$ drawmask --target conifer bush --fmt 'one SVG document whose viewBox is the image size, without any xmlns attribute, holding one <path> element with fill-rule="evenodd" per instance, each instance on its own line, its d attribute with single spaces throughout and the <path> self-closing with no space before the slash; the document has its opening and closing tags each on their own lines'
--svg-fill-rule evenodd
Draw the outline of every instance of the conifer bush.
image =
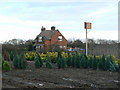
<svg viewBox="0 0 120 90">
<path fill-rule="evenodd" d="M 80 68 L 80 60 L 81 58 L 78 54 L 77 52 L 75 62 L 76 62 L 75 65 L 77 68 Z"/>
<path fill-rule="evenodd" d="M 104 54 L 103 54 L 101 59 L 100 57 L 99 65 L 99 69 L 103 70 L 107 70 L 106 67 L 106 63 Z"/>
<path fill-rule="evenodd" d="M 13 61 L 13 64 L 15 68 L 19 68 L 20 64 L 19 66 L 19 58 L 17 54 L 18 53 L 15 53 Z"/>
<path fill-rule="evenodd" d="M 92 68 L 93 63 L 93 59 L 91 55 L 90 57 L 89 64 L 89 68 Z"/>
<path fill-rule="evenodd" d="M 68 54 L 67 62 L 67 66 L 70 67 L 71 65 L 71 60 L 72 62 L 70 54 Z"/>
<path fill-rule="evenodd" d="M 88 57 L 87 59 L 85 55 L 82 55 L 81 61 L 80 64 L 81 68 L 88 68 Z"/>
<path fill-rule="evenodd" d="M 116 71 L 119 71 L 119 65 L 118 67 L 112 57 L 112 56 L 111 54 L 109 58 L 111 62 L 115 68 Z"/>
<path fill-rule="evenodd" d="M 20 68 L 22 69 L 26 69 L 27 65 L 27 64 L 24 57 L 24 53 L 22 53 L 20 57 L 20 66 L 21 64 Z"/>
<path fill-rule="evenodd" d="M 110 62 L 110 70 L 111 72 L 115 72 L 116 70 L 113 64 Z"/>
<path fill-rule="evenodd" d="M 24 53 L 23 53 L 20 55 L 16 54 L 18 53 L 16 51 L 13 59 L 13 64 L 15 68 L 20 69 L 26 69 L 27 65 L 27 64 L 24 57 Z"/>
<path fill-rule="evenodd" d="M 75 54 L 73 54 L 72 61 L 71 65 L 72 63 L 72 67 L 75 67 L 75 63 L 76 59 L 75 61 L 76 58 Z"/>
<path fill-rule="evenodd" d="M 40 66 L 39 57 L 37 55 L 35 62 L 35 68 L 40 68 Z"/>
<path fill-rule="evenodd" d="M 51 69 L 52 67 L 52 65 L 49 55 L 46 61 L 46 67 Z"/>
<path fill-rule="evenodd" d="M 41 68 L 43 66 L 43 62 L 39 54 L 37 54 L 38 60 L 39 58 L 40 66 Z"/>
<path fill-rule="evenodd" d="M 94 57 L 92 67 L 93 69 L 97 69 L 97 60 L 95 55 Z"/>
<path fill-rule="evenodd" d="M 110 70 L 110 64 L 111 66 L 110 61 L 109 56 L 108 58 L 107 56 L 106 65 L 106 70 Z"/>
<path fill-rule="evenodd" d="M 119 69 L 118 72 L 120 72 L 120 62 L 118 62 Z"/>
<path fill-rule="evenodd" d="M 62 57 L 61 60 L 61 67 L 64 68 L 66 67 L 66 63 L 64 57 Z"/>
<path fill-rule="evenodd" d="M 57 64 L 57 66 L 59 69 L 63 67 L 61 65 L 62 61 L 61 63 L 61 59 L 62 58 L 58 57 Z"/>
<path fill-rule="evenodd" d="M 51 69 L 52 68 L 52 64 L 48 59 L 46 62 L 46 67 Z"/>
</svg>

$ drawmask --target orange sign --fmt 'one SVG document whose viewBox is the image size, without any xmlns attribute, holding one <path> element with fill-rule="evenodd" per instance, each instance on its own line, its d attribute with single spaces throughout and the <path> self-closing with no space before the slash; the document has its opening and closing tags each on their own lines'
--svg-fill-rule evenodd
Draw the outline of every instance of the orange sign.
<svg viewBox="0 0 120 90">
<path fill-rule="evenodd" d="M 85 22 L 85 29 L 91 29 L 91 23 L 89 22 Z"/>
</svg>

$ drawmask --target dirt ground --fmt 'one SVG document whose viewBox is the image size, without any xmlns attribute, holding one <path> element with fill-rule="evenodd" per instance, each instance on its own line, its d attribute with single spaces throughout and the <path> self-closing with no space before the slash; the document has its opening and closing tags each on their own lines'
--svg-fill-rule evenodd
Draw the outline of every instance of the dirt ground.
<svg viewBox="0 0 120 90">
<path fill-rule="evenodd" d="M 3 88 L 120 88 L 120 80 L 118 80 L 118 78 L 120 75 L 118 72 L 114 72 L 104 71 L 88 69 L 71 68 L 59 69 L 56 66 L 56 65 L 51 69 L 46 68 L 45 65 L 42 68 L 38 69 L 35 68 L 34 63 L 33 61 L 28 61 L 28 64 L 27 69 L 23 70 L 17 69 L 12 69 L 11 71 L 7 72 L 3 71 L 2 78 L 2 84 Z M 10 61 L 9 63 L 11 63 Z"/>
</svg>

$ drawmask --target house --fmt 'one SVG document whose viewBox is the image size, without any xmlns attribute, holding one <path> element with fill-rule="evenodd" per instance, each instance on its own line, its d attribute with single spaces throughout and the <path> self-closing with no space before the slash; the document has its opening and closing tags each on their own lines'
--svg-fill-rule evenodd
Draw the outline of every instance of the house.
<svg viewBox="0 0 120 90">
<path fill-rule="evenodd" d="M 53 25 L 51 28 L 51 30 L 46 30 L 46 28 L 42 26 L 41 31 L 41 33 L 40 34 L 36 36 L 34 46 L 36 50 L 42 50 L 40 49 L 48 50 L 52 49 L 53 50 L 59 47 L 60 48 L 65 48 L 66 50 L 67 46 L 67 41 L 63 35 L 62 35 L 58 29 L 57 31 Z"/>
</svg>

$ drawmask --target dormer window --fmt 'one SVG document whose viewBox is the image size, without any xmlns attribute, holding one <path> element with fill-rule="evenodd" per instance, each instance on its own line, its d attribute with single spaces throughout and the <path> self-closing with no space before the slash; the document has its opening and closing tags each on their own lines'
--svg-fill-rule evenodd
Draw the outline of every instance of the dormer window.
<svg viewBox="0 0 120 90">
<path fill-rule="evenodd" d="M 42 37 L 40 37 L 42 36 L 38 37 L 38 41 L 41 42 L 42 42 Z"/>
<path fill-rule="evenodd" d="M 58 41 L 62 41 L 62 36 L 58 36 Z"/>
</svg>

